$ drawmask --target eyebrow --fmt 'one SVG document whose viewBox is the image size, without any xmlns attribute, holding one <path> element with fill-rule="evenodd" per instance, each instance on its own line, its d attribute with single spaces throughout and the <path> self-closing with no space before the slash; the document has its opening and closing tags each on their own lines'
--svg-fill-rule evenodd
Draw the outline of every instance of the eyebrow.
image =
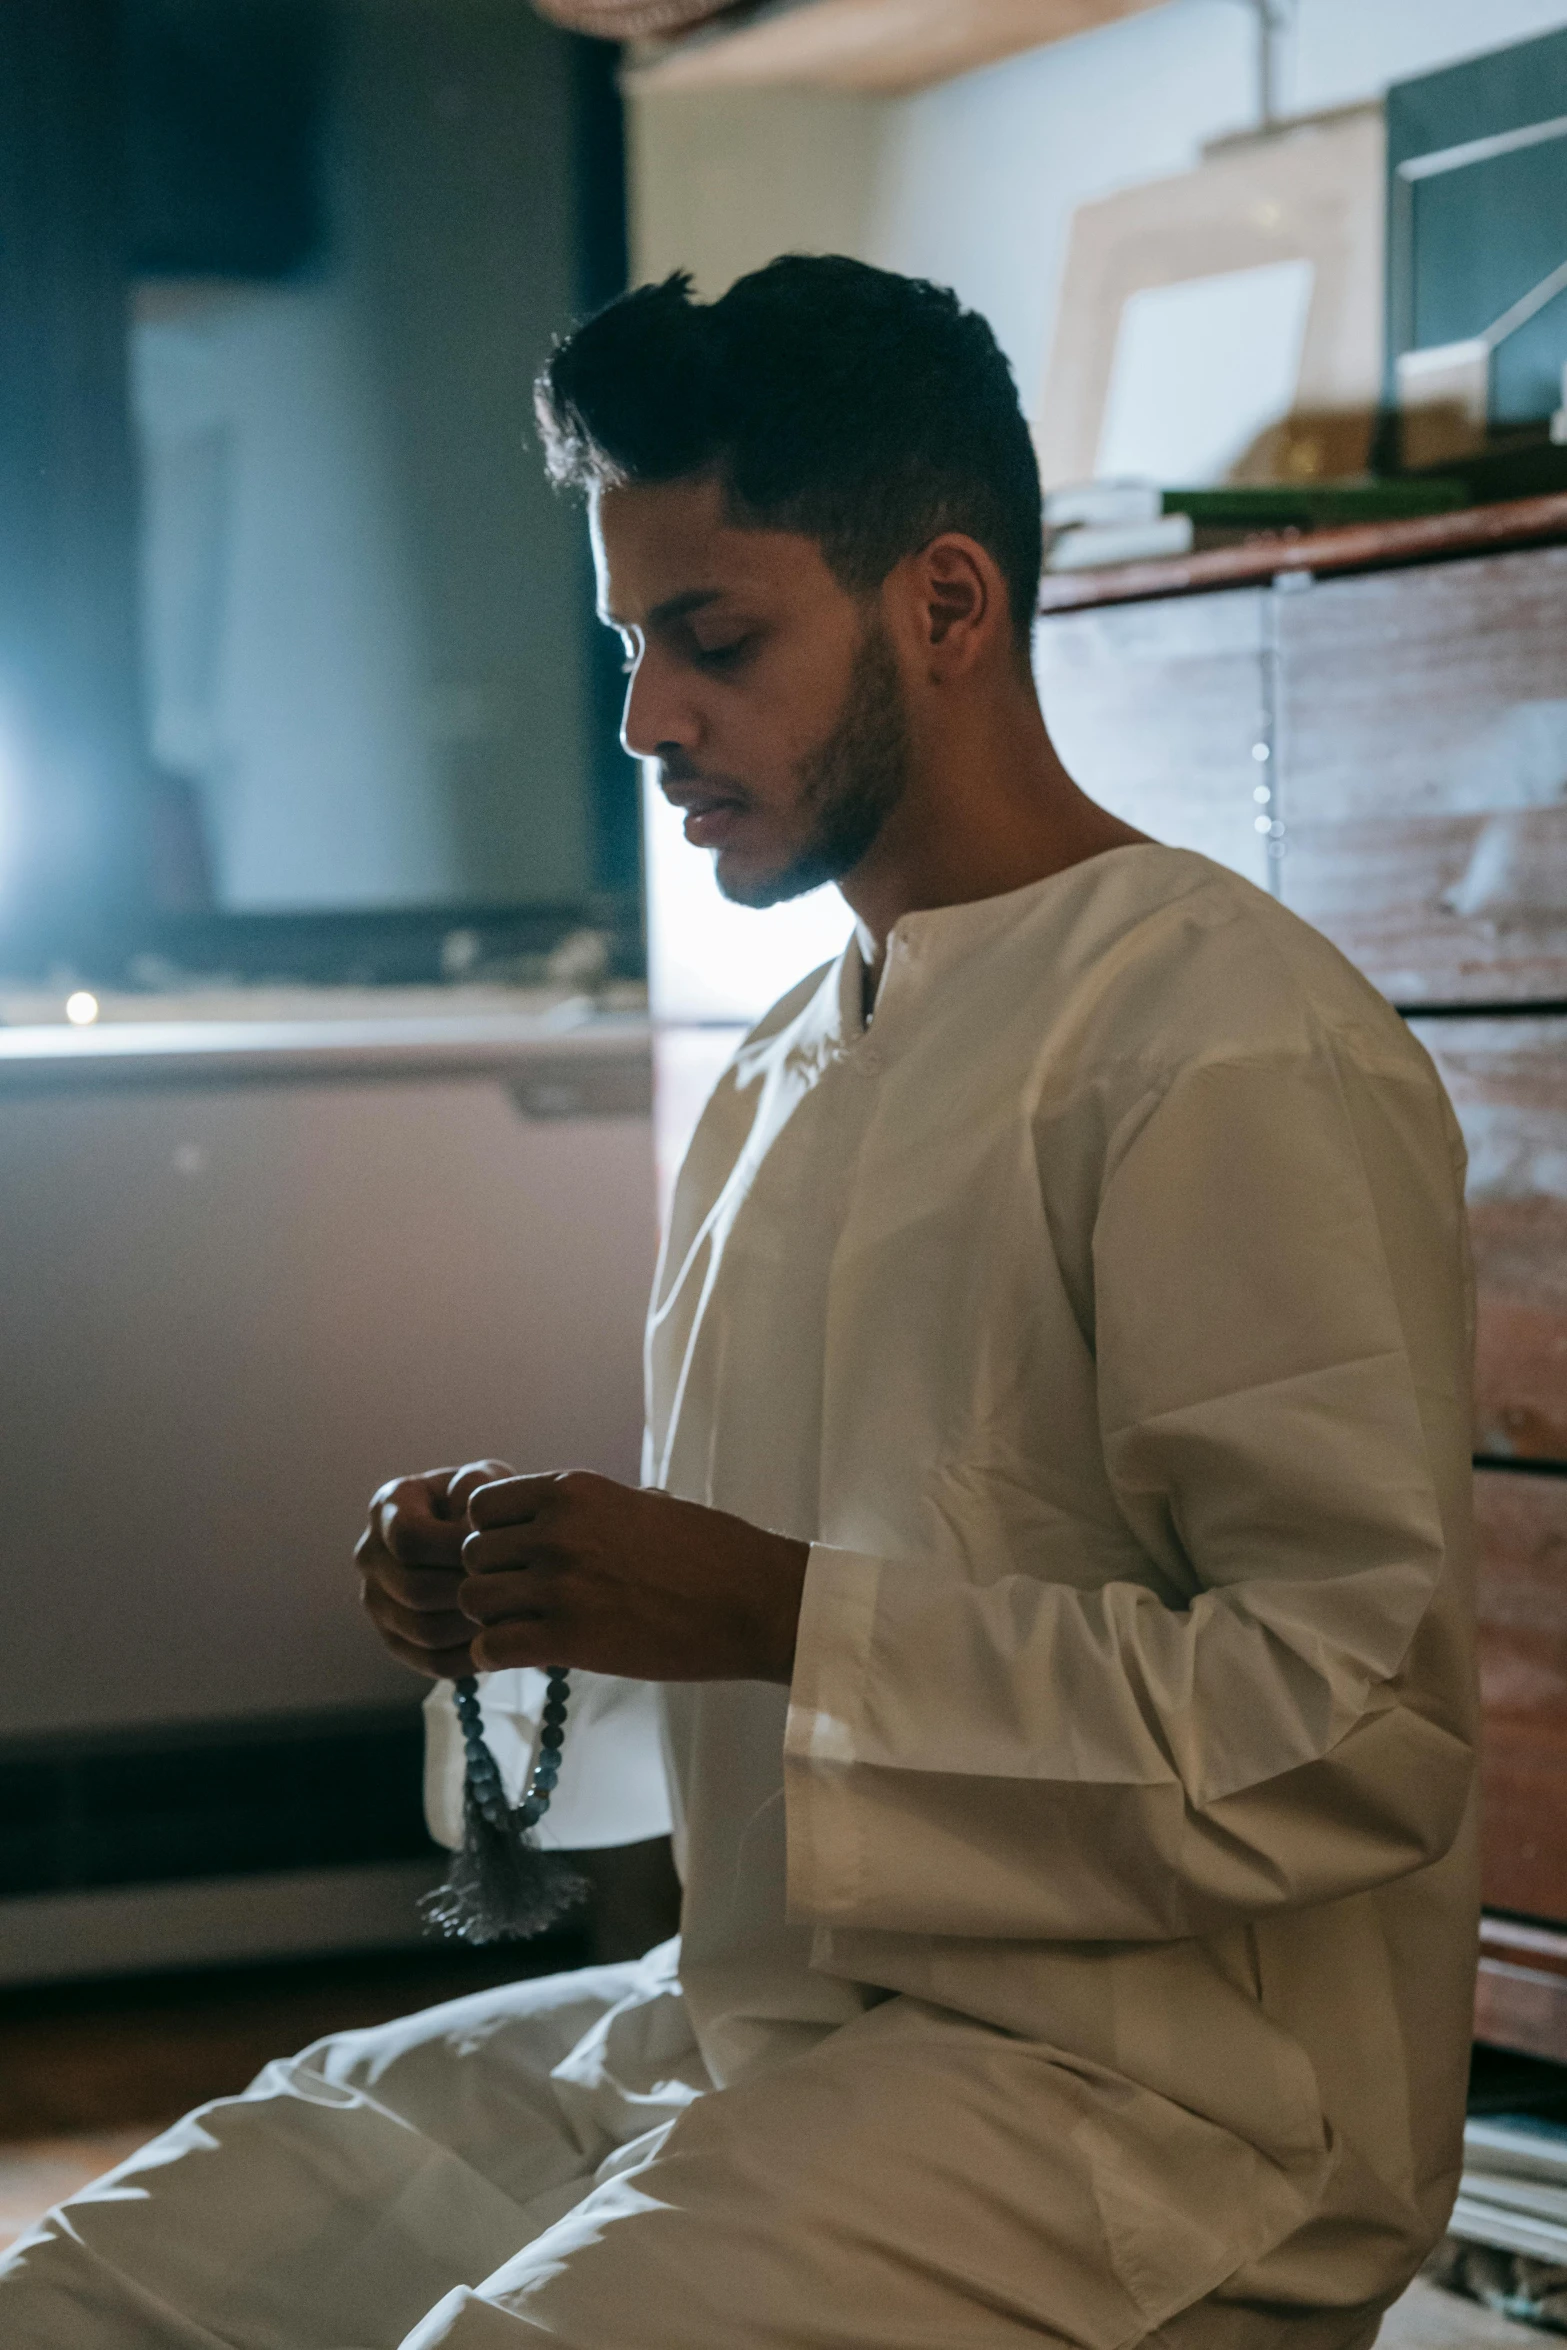
<svg viewBox="0 0 1567 2350">
<path fill-rule="evenodd" d="M 725 591 L 716 587 L 688 590 L 666 599 L 652 608 L 642 626 L 646 629 L 657 628 L 678 620 L 721 599 Z M 600 605 L 599 618 L 607 627 L 624 630 L 630 625 Z"/>
</svg>

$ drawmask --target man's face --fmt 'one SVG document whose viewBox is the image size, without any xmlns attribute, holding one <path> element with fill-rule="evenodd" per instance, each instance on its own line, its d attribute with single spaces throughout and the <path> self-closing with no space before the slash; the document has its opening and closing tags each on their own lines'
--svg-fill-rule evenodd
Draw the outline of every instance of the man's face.
<svg viewBox="0 0 1567 2350">
<path fill-rule="evenodd" d="M 853 872 L 902 794 L 908 765 L 907 713 L 896 657 L 875 600 L 852 597 L 833 577 L 815 541 L 792 532 L 736 528 L 725 520 L 720 486 L 705 479 L 604 491 L 593 500 L 592 529 L 601 614 L 623 636 L 629 680 L 621 737 L 631 755 L 658 760 L 665 795 L 684 812 L 687 839 L 714 852 L 716 877 L 723 894 L 746 905 L 766 906 Z"/>
</svg>

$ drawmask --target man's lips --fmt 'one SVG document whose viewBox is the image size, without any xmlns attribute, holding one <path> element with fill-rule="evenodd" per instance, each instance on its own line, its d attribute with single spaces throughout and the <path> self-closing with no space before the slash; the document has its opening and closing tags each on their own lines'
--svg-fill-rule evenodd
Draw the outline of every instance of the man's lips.
<svg viewBox="0 0 1567 2350">
<path fill-rule="evenodd" d="M 737 798 L 721 794 L 686 790 L 667 794 L 673 805 L 684 811 L 684 836 L 693 845 L 705 848 L 719 848 L 727 844 L 747 813 L 744 803 Z"/>
</svg>

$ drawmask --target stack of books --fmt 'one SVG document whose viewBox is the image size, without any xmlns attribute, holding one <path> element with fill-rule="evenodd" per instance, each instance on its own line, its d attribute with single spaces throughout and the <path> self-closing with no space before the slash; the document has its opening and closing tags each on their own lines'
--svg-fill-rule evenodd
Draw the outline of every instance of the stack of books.
<svg viewBox="0 0 1567 2350">
<path fill-rule="evenodd" d="M 1168 489 L 1144 481 L 1097 481 L 1048 493 L 1044 502 L 1047 571 L 1064 572 L 1169 557 L 1361 522 L 1408 518 L 1451 511 L 1471 502 L 1466 484 L 1458 479 L 1388 479 L 1245 485 L 1197 489 Z"/>
<path fill-rule="evenodd" d="M 1466 2125 L 1464 2172 L 1450 2227 L 1453 2236 L 1559 2266 L 1567 2287 L 1567 2123 L 1530 2115 L 1470 2119 Z"/>
<path fill-rule="evenodd" d="M 1045 569 L 1054 573 L 1187 554 L 1196 542 L 1190 516 L 1179 510 L 1165 511 L 1163 491 L 1155 484 L 1132 481 L 1103 481 L 1046 494 L 1044 503 Z"/>
<path fill-rule="evenodd" d="M 1447 2237 L 1427 2269 L 1435 2280 L 1513 2319 L 1567 2334 L 1567 2068 L 1478 2046 L 1474 2053 L 1462 2178 Z"/>
</svg>

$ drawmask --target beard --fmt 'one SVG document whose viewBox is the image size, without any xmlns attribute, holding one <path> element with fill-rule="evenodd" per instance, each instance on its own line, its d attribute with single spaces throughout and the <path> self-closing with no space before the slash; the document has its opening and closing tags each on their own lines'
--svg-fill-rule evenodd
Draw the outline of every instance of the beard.
<svg viewBox="0 0 1567 2350">
<path fill-rule="evenodd" d="M 830 734 L 797 768 L 809 830 L 803 845 L 785 867 L 767 875 L 725 878 L 722 855 L 714 863 L 720 893 L 732 901 L 757 910 L 786 901 L 843 878 L 863 860 L 903 795 L 909 771 L 908 721 L 895 653 L 879 617 L 870 621 L 856 652 L 842 708 Z"/>
</svg>

